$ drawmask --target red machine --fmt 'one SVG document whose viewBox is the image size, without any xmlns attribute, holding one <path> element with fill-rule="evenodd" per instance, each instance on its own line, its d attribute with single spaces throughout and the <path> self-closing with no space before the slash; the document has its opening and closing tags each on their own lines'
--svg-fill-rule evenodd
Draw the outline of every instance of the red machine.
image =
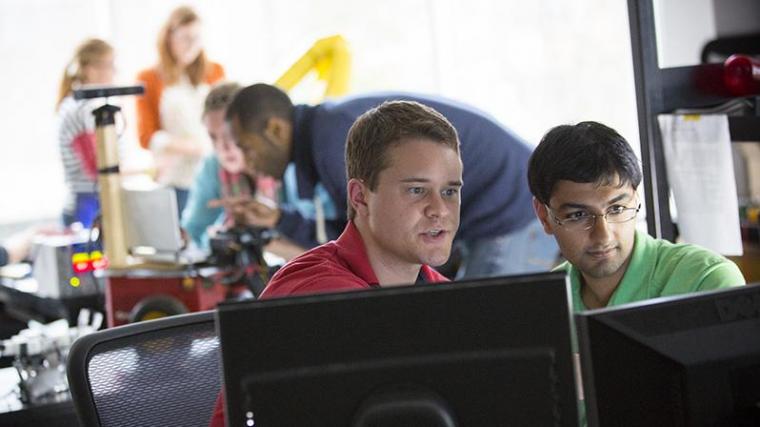
<svg viewBox="0 0 760 427">
<path fill-rule="evenodd" d="M 207 277 L 203 277 L 192 271 L 175 271 L 133 270 L 122 273 L 113 271 L 109 276 L 105 288 L 107 322 L 109 327 L 183 313 L 212 309 L 227 296 L 228 287 Z"/>
<path fill-rule="evenodd" d="M 213 309 L 223 299 L 258 296 L 263 290 L 271 272 L 263 257 L 263 248 L 272 238 L 271 230 L 252 228 L 234 228 L 220 233 L 210 239 L 211 255 L 208 261 L 212 266 L 201 267 L 195 266 L 179 269 L 147 269 L 109 270 L 105 292 L 108 327 L 183 313 Z"/>
<path fill-rule="evenodd" d="M 268 271 L 261 255 L 264 243 L 264 231 L 240 230 L 232 233 L 222 240 L 221 254 L 211 264 L 223 267 L 186 267 L 176 263 L 167 269 L 144 263 L 130 251 L 125 216 L 135 212 L 124 207 L 119 171 L 118 138 L 114 119 L 120 108 L 107 103 L 95 110 L 99 198 L 101 204 L 103 244 L 106 260 L 98 252 L 93 259 L 82 257 L 72 259 L 75 271 L 82 273 L 94 268 L 102 268 L 108 265 L 105 294 L 106 298 L 105 305 L 107 321 L 109 327 L 137 321 L 194 311 L 211 309 L 228 296 L 235 296 L 251 288 L 253 295 L 258 295 L 268 279 Z M 141 86 L 127 87 L 109 87 L 78 88 L 74 93 L 75 99 L 107 98 L 113 96 L 140 94 L 145 92 Z M 75 280 L 70 286 L 78 286 L 79 282 Z M 177 235 L 180 229 L 178 223 L 176 227 Z M 173 215 L 170 211 L 163 215 Z"/>
</svg>

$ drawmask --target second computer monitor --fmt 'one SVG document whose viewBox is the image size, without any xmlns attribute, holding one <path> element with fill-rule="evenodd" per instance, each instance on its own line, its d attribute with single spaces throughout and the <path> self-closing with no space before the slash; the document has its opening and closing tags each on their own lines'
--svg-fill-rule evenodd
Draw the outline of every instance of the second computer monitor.
<svg viewBox="0 0 760 427">
<path fill-rule="evenodd" d="M 684 426 L 760 426 L 760 286 L 755 285 L 649 301 L 621 307 L 591 311 L 577 315 L 587 413 L 590 426 L 636 426 L 651 425 Z"/>
<path fill-rule="evenodd" d="M 223 304 L 219 307 L 217 319 L 221 342 L 229 425 L 282 426 L 308 425 L 313 426 L 475 426 L 498 425 L 531 426 L 577 425 L 577 402 L 571 350 L 571 318 L 568 287 L 564 272 L 441 284 L 428 284 L 335 294 Z"/>
</svg>

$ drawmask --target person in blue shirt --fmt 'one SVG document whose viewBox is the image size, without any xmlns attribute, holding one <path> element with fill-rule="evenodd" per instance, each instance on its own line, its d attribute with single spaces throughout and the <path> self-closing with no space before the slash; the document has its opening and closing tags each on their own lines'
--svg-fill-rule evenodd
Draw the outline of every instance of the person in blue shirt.
<svg viewBox="0 0 760 427">
<path fill-rule="evenodd" d="M 346 221 L 346 170 L 344 156 L 347 133 L 355 119 L 368 110 L 390 100 L 415 101 L 433 108 L 445 116 L 456 127 L 461 143 L 461 154 L 464 167 L 464 184 L 461 197 L 461 224 L 456 243 L 464 255 L 459 277 L 478 277 L 544 271 L 553 267 L 559 253 L 555 242 L 544 234 L 532 211 L 532 197 L 525 179 L 531 148 L 509 130 L 487 114 L 467 105 L 437 97 L 399 93 L 387 93 L 357 96 L 315 105 L 294 105 L 286 93 L 270 84 L 255 84 L 240 90 L 229 105 L 226 116 L 232 136 L 245 156 L 247 173 L 285 179 L 284 186 L 288 190 L 288 171 L 293 169 L 297 197 L 306 203 L 313 202 L 316 213 L 314 219 L 303 215 L 300 211 L 284 205 L 273 206 L 250 199 L 232 208 L 247 222 L 258 226 L 273 227 L 292 240 L 305 247 L 313 247 L 323 241 L 335 239 L 344 228 Z"/>
<path fill-rule="evenodd" d="M 241 86 L 233 82 L 224 82 L 216 85 L 210 90 L 204 102 L 202 120 L 213 144 L 214 152 L 203 160 L 195 176 L 190 190 L 187 204 L 181 215 L 181 226 L 196 246 L 203 249 L 209 249 L 209 238 L 214 232 L 232 226 L 235 221 L 234 216 L 224 209 L 223 199 L 251 197 L 259 190 L 249 176 L 242 173 L 245 165 L 243 156 L 225 125 L 225 112 L 228 105 Z M 272 241 L 265 249 L 287 260 L 304 252 L 305 248 L 288 242 L 287 237 L 283 236 Z M 295 205 L 300 212 L 307 216 L 311 214 L 314 207 L 300 202 L 291 192 L 283 195 L 282 199 L 288 206 Z M 292 169 L 285 177 L 286 182 L 294 182 L 295 176 Z M 287 203 L 292 200 L 292 204 Z"/>
<path fill-rule="evenodd" d="M 210 90 L 205 100 L 202 119 L 213 144 L 214 152 L 204 159 L 194 178 L 186 206 L 181 215 L 181 226 L 196 245 L 203 248 L 208 247 L 208 229 L 212 226 L 222 226 L 226 219 L 223 207 L 214 204 L 215 200 L 230 196 L 251 193 L 250 182 L 242 173 L 245 164 L 242 154 L 227 132 L 224 123 L 225 109 L 237 91 L 242 87 L 238 83 L 220 83 Z"/>
</svg>

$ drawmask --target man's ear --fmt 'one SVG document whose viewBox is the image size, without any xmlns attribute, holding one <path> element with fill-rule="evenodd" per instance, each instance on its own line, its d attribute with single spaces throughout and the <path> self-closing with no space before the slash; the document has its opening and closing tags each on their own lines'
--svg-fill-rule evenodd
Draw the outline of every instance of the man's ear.
<svg viewBox="0 0 760 427">
<path fill-rule="evenodd" d="M 369 190 L 363 182 L 355 178 L 351 178 L 347 183 L 348 201 L 355 212 L 357 216 L 362 216 L 366 217 L 368 214 L 367 198 L 366 197 Z"/>
<path fill-rule="evenodd" d="M 288 120 L 274 116 L 268 119 L 263 133 L 269 138 L 274 140 L 280 145 L 290 145 L 292 134 L 292 123 Z"/>
<path fill-rule="evenodd" d="M 534 210 L 538 218 L 542 225 L 545 232 L 550 235 L 554 234 L 551 225 L 548 211 L 546 205 L 539 201 L 537 198 L 533 197 L 532 201 Z"/>
</svg>

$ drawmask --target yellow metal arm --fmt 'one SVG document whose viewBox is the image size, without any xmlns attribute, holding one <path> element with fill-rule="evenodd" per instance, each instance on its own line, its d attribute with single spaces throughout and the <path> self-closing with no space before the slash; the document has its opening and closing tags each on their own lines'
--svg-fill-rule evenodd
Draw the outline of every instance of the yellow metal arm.
<svg viewBox="0 0 760 427">
<path fill-rule="evenodd" d="M 348 92 L 351 59 L 347 44 L 344 38 L 340 34 L 319 40 L 276 81 L 275 85 L 286 91 L 292 90 L 310 71 L 315 70 L 319 79 L 326 82 L 324 97 L 332 97 L 344 95 Z"/>
</svg>

